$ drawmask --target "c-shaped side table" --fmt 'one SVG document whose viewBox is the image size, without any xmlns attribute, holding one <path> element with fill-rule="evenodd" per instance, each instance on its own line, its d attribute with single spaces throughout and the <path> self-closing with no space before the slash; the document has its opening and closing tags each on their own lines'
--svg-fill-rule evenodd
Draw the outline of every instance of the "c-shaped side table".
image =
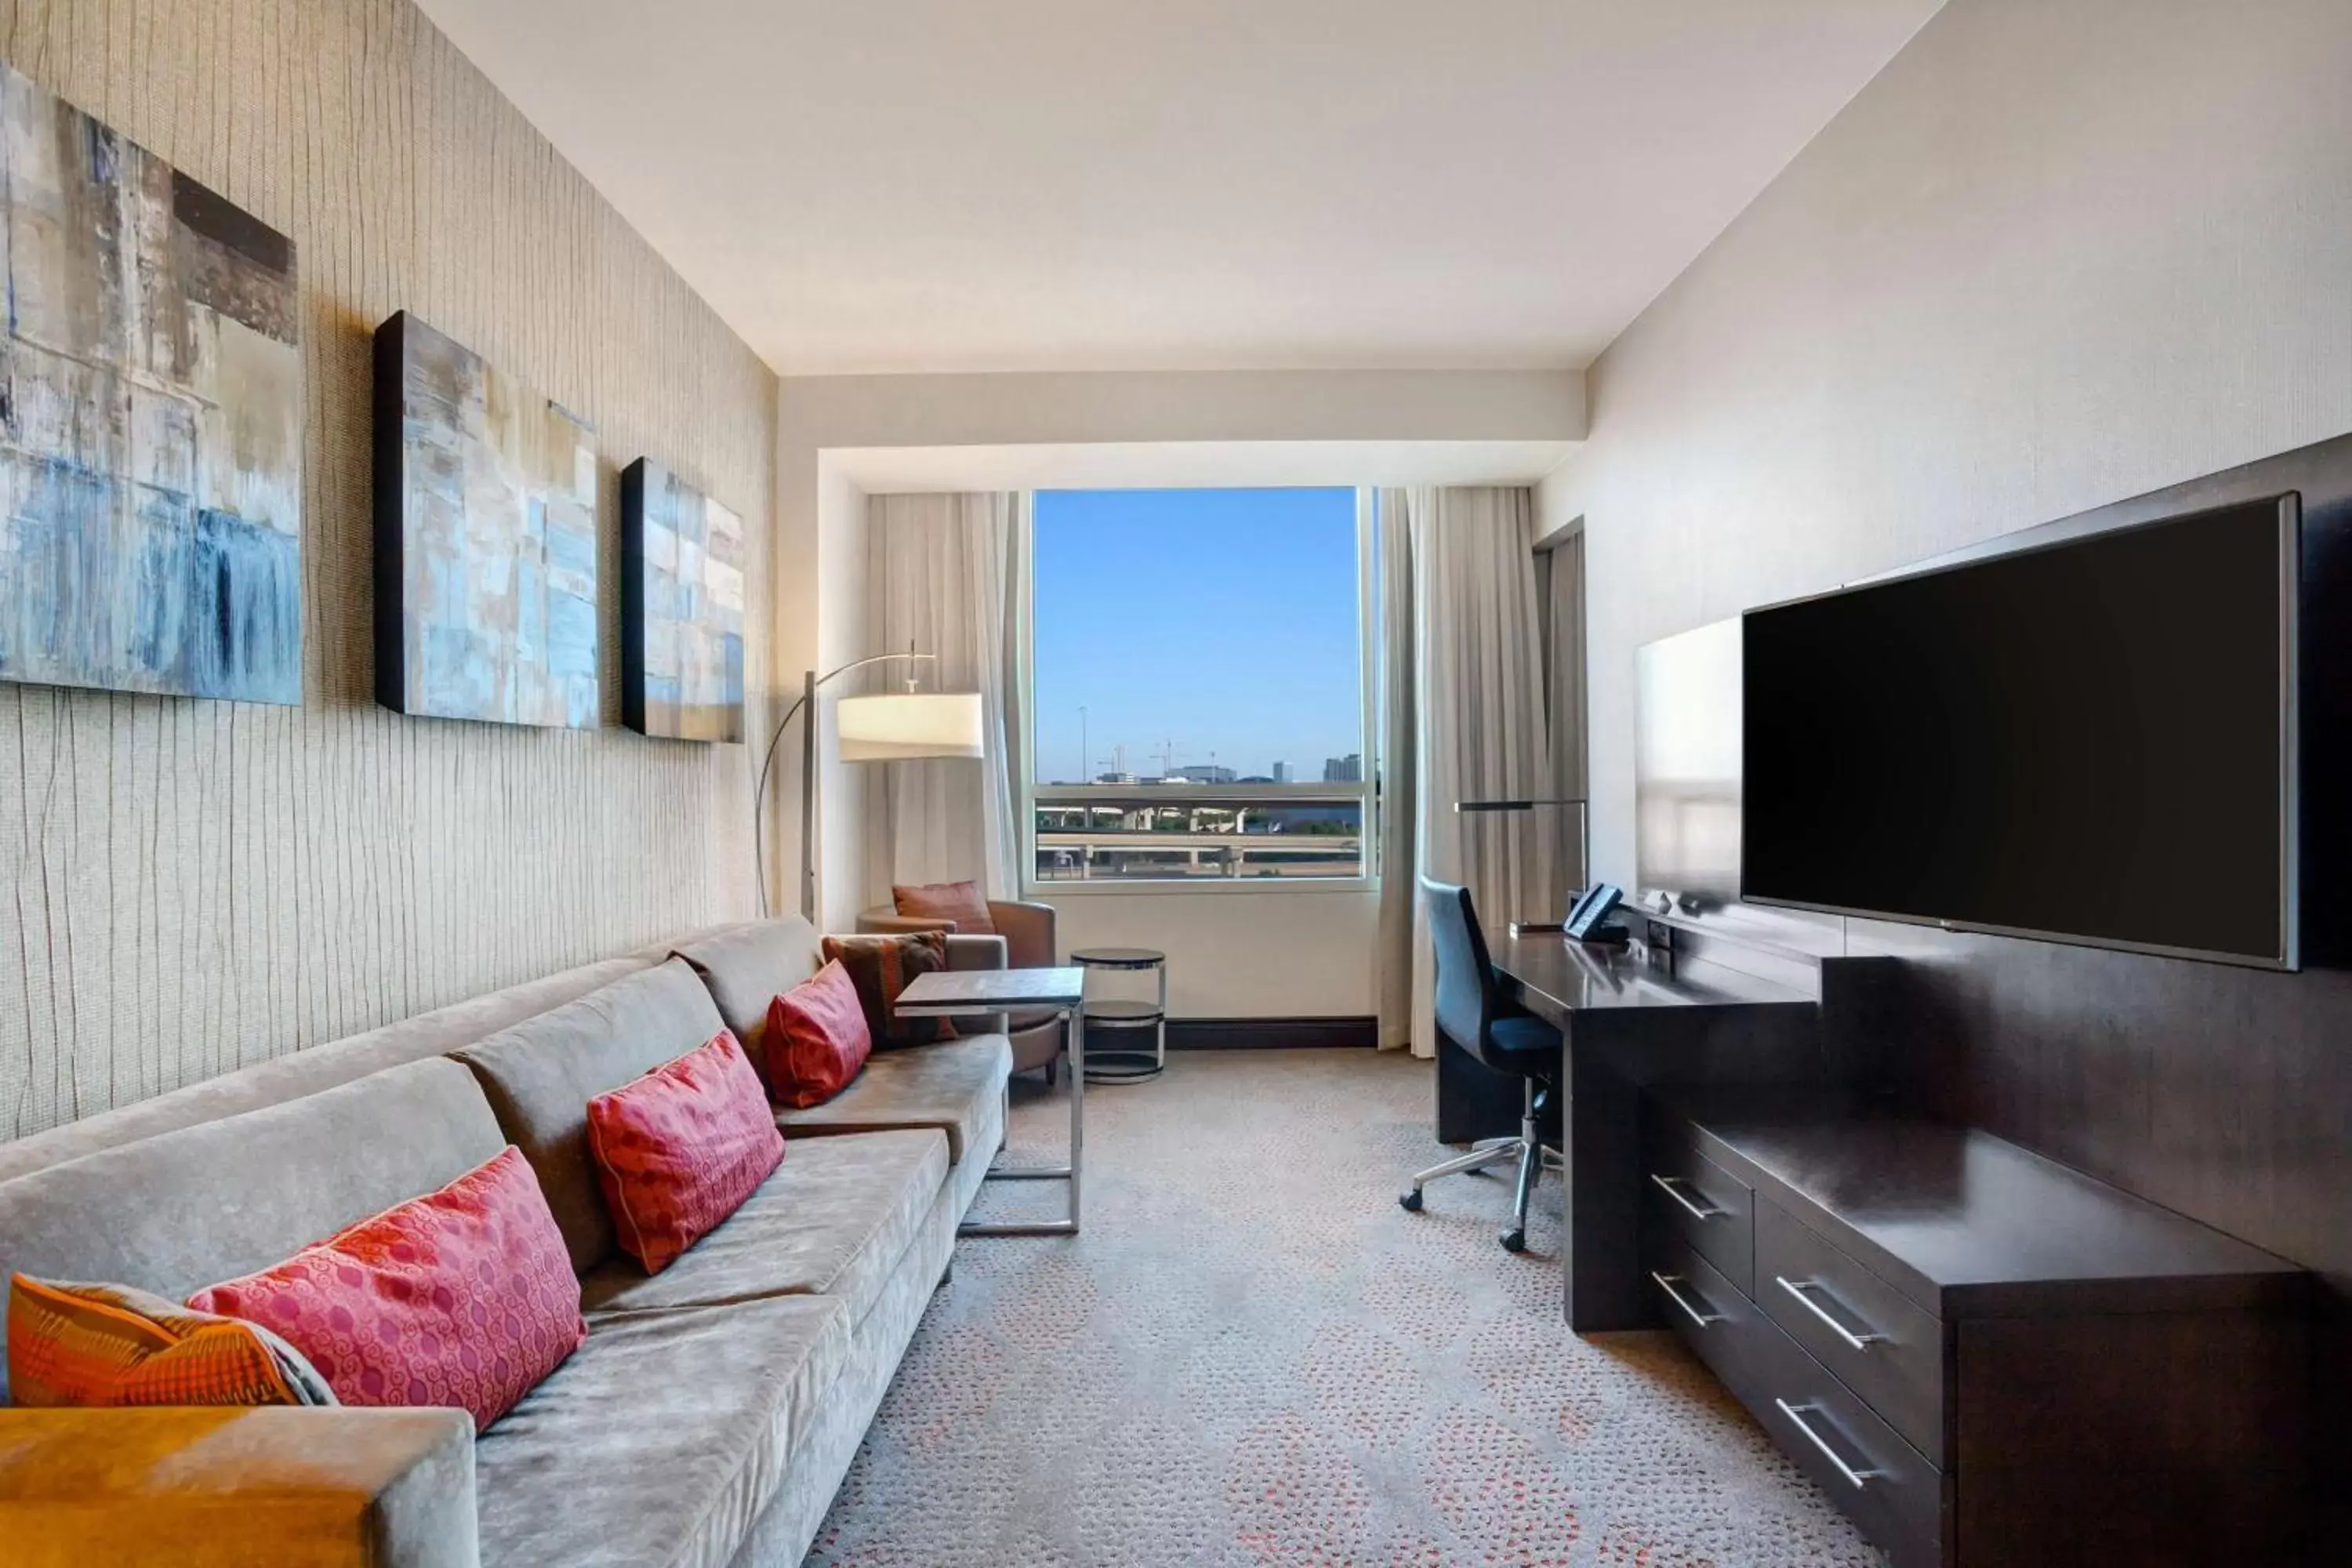
<svg viewBox="0 0 2352 1568">
<path fill-rule="evenodd" d="M 1085 1073 L 1084 972 L 1075 966 L 1037 969 L 930 972 L 916 976 L 900 994 L 892 1011 L 901 1017 L 938 1017 L 1030 1009 L 1057 1010 L 1065 1024 L 1070 1058 L 1070 1150 L 1068 1165 L 1038 1169 L 988 1170 L 983 1181 L 1064 1180 L 1068 1184 L 1066 1219 L 1028 1222 L 963 1222 L 957 1227 L 959 1236 L 1025 1236 L 1076 1235 L 1079 1231 Z"/>
</svg>

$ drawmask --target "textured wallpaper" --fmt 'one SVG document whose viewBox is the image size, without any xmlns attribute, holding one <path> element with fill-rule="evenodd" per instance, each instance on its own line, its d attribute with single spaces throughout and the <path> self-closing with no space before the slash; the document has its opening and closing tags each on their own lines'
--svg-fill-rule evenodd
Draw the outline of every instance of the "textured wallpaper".
<svg viewBox="0 0 2352 1568">
<path fill-rule="evenodd" d="M 748 748 L 646 740 L 620 728 L 619 470 L 650 456 L 742 515 L 751 540 L 747 728 L 762 734 L 775 378 L 406 0 L 0 0 L 0 58 L 290 236 L 300 250 L 304 419 L 304 702 L 289 709 L 0 684 L 0 1139 L 26 1133 L 701 924 L 750 914 L 753 899 Z M 404 307 L 594 424 L 598 454 L 604 729 L 581 732 L 400 718 L 373 701 L 370 362 L 373 329 Z"/>
</svg>

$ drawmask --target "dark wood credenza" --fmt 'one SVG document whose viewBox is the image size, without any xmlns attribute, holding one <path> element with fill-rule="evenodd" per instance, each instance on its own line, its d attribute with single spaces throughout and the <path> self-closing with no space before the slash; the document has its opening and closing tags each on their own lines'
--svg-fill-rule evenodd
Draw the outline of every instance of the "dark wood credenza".
<svg viewBox="0 0 2352 1568">
<path fill-rule="evenodd" d="M 1853 1115 L 1822 1102 L 1706 1092 L 1644 1097 L 1641 1266 L 1651 1302 L 1801 1468 L 1902 1568 L 1915 1565 L 2295 1563 L 2314 1561 L 2306 1535 L 2309 1436 L 2308 1275 L 2290 1263 L 1983 1132 L 1934 1123 Z"/>
</svg>

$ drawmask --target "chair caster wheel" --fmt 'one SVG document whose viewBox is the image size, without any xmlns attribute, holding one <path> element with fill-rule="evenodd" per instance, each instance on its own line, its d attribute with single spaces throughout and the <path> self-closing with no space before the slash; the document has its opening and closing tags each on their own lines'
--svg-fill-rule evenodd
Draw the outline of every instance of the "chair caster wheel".
<svg viewBox="0 0 2352 1568">
<path fill-rule="evenodd" d="M 1499 1239 L 1504 1249 L 1514 1254 L 1523 1253 L 1527 1247 L 1524 1230 L 1515 1229 L 1504 1234 Z"/>
<path fill-rule="evenodd" d="M 1421 1190 L 1415 1189 L 1400 1196 L 1398 1200 L 1401 1207 L 1408 1212 L 1421 1212 L 1424 1205 Z"/>
</svg>

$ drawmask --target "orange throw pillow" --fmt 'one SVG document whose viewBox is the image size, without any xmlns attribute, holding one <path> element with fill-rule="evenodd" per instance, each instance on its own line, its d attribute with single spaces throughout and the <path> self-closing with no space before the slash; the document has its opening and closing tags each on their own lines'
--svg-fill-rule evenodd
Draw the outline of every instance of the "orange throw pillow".
<svg viewBox="0 0 2352 1568">
<path fill-rule="evenodd" d="M 771 1001 L 763 1041 L 771 1093 L 778 1105 L 806 1109 L 828 1101 L 855 1079 L 871 1053 L 872 1038 L 856 985 L 839 960 L 832 960 L 813 977 Z"/>
<path fill-rule="evenodd" d="M 326 1382 L 292 1346 L 259 1325 L 186 1308 L 135 1289 L 111 1285 L 45 1282 L 19 1274 L 12 1276 L 7 1311 L 6 1345 L 11 1400 L 21 1407 L 115 1407 L 164 1405 L 333 1405 L 339 1402 Z"/>
<path fill-rule="evenodd" d="M 992 913 L 977 882 L 970 880 L 913 886 L 893 886 L 895 911 L 903 918 L 943 921 L 957 934 L 996 934 Z"/>
<path fill-rule="evenodd" d="M 588 1141 L 621 1247 L 652 1273 L 657 1273 L 728 1217 L 777 1169 L 785 1153 L 763 1087 L 734 1034 L 724 1029 L 702 1047 L 587 1103 Z"/>
</svg>

